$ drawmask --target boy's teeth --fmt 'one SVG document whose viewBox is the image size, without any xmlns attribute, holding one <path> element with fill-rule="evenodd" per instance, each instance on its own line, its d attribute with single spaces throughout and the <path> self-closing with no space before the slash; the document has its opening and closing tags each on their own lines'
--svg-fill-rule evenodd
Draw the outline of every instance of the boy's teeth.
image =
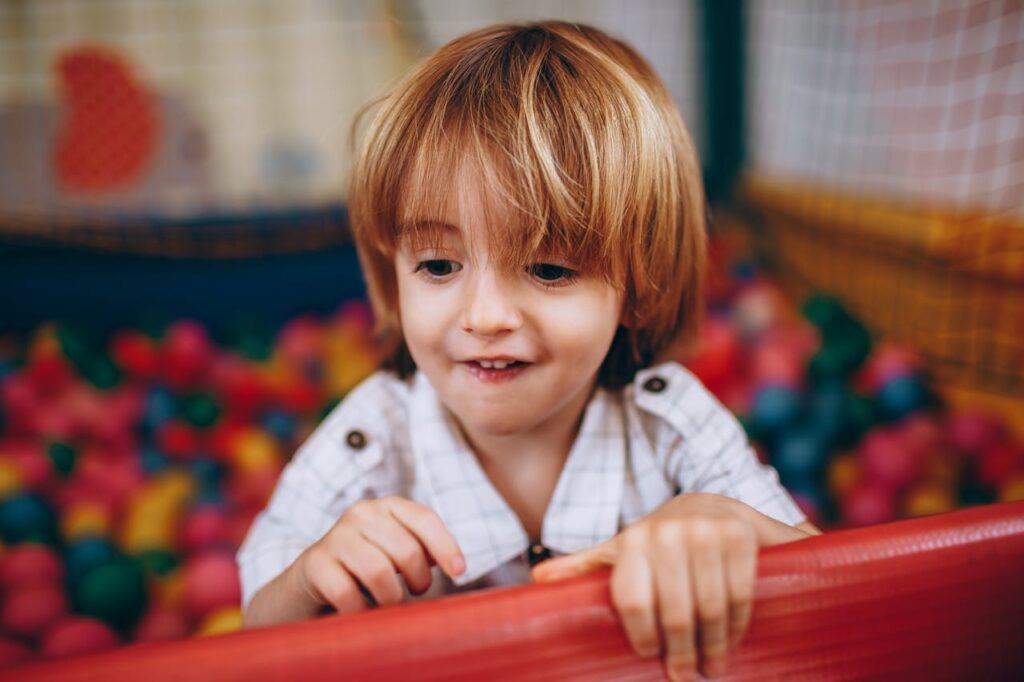
<svg viewBox="0 0 1024 682">
<path fill-rule="evenodd" d="M 478 363 L 484 368 L 488 368 L 503 369 L 507 367 L 511 363 L 506 361 L 495 361 L 479 360 Z"/>
</svg>

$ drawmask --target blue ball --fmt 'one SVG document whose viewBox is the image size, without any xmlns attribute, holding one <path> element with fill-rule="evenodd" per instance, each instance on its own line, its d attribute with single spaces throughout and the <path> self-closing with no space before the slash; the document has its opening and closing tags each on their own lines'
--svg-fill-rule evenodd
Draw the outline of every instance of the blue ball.
<svg viewBox="0 0 1024 682">
<path fill-rule="evenodd" d="M 172 393 L 163 387 L 155 386 L 147 394 L 142 420 L 143 427 L 152 432 L 174 417 L 176 413 L 176 402 Z"/>
<path fill-rule="evenodd" d="M 94 568 L 103 564 L 120 555 L 119 550 L 111 541 L 103 537 L 97 536 L 93 537 L 84 537 L 70 544 L 65 551 L 65 561 L 67 572 L 66 578 L 69 585 L 74 586 L 85 575 Z"/>
<path fill-rule="evenodd" d="M 749 418 L 751 424 L 758 434 L 773 435 L 779 433 L 797 420 L 801 413 L 802 407 L 800 395 L 792 389 L 784 386 L 774 385 L 766 385 L 756 392 Z"/>
<path fill-rule="evenodd" d="M 821 476 L 828 454 L 828 448 L 821 435 L 812 425 L 804 424 L 781 434 L 771 452 L 771 460 L 786 486 L 798 486 L 802 488 L 807 484 L 816 482 Z"/>
<path fill-rule="evenodd" d="M 142 448 L 140 457 L 142 470 L 148 474 L 155 474 L 161 472 L 169 466 L 169 459 L 154 445 L 147 445 Z"/>
<path fill-rule="evenodd" d="M 198 494 L 201 495 L 213 491 L 219 494 L 224 472 L 223 466 L 211 459 L 205 457 L 201 457 L 193 461 L 190 466 L 191 472 L 194 478 L 199 484 Z"/>
<path fill-rule="evenodd" d="M 290 442 L 295 433 L 296 427 L 296 422 L 293 416 L 278 410 L 269 410 L 264 415 L 262 421 L 262 425 L 265 430 L 278 439 L 285 442 Z"/>
<path fill-rule="evenodd" d="M 58 537 L 56 516 L 53 510 L 45 500 L 36 494 L 28 492 L 14 495 L 0 502 L 0 535 L 6 543 L 13 544 L 25 541 L 37 541 L 45 543 L 55 543 Z"/>
<path fill-rule="evenodd" d="M 879 412 L 883 418 L 890 420 L 898 420 L 924 407 L 928 401 L 928 395 L 926 389 L 918 379 L 909 375 L 897 375 L 886 381 L 876 393 L 875 399 Z"/>
</svg>

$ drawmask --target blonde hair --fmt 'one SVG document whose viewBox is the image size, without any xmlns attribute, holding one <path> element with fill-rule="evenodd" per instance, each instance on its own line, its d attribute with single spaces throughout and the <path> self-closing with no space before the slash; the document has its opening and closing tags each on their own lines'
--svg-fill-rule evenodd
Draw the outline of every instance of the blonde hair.
<svg viewBox="0 0 1024 682">
<path fill-rule="evenodd" d="M 583 271 L 599 274 L 623 290 L 626 324 L 618 330 L 598 375 L 599 384 L 614 389 L 631 381 L 636 371 L 656 361 L 674 343 L 691 339 L 700 323 L 706 247 L 703 192 L 696 153 L 676 106 L 651 68 L 632 48 L 592 27 L 553 21 L 492 26 L 448 42 L 402 80 L 380 103 L 352 176 L 348 199 L 352 228 L 382 340 L 389 346 L 389 367 L 406 376 L 415 369 L 401 336 L 394 257 L 402 239 L 429 240 L 416 221 L 441 212 L 460 168 L 469 162 L 477 170 L 488 195 L 510 211 L 511 219 L 487 225 L 489 230 L 501 232 L 499 262 L 512 270 L 524 267 L 543 254 L 559 254 Z"/>
</svg>

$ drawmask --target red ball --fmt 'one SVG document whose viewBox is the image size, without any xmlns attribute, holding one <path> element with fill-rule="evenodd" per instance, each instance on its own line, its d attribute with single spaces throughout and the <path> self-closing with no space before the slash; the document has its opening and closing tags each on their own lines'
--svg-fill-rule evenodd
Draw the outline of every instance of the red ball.
<svg viewBox="0 0 1024 682">
<path fill-rule="evenodd" d="M 128 376 L 145 381 L 151 380 L 159 374 L 160 366 L 160 352 L 155 342 L 143 333 L 133 330 L 121 330 L 114 335 L 110 343 L 110 353 L 115 364 Z"/>
<path fill-rule="evenodd" d="M 894 429 L 875 429 L 866 435 L 860 446 L 860 453 L 867 478 L 892 491 L 900 491 L 913 482 L 921 475 L 925 462 L 923 452 L 905 442 L 900 432 Z"/>
<path fill-rule="evenodd" d="M 186 615 L 179 610 L 167 607 L 157 607 L 152 609 L 145 614 L 135 630 L 133 640 L 135 642 L 162 641 L 187 637 L 191 632 L 191 625 Z"/>
<path fill-rule="evenodd" d="M 241 590 L 237 565 L 231 552 L 208 550 L 200 554 L 195 555 L 188 562 L 185 568 L 184 579 L 185 604 L 189 611 L 195 618 L 200 620 L 220 608 L 239 605 L 241 600 Z"/>
<path fill-rule="evenodd" d="M 215 354 L 215 348 L 205 329 L 200 323 L 190 320 L 180 320 L 169 327 L 165 336 L 161 359 L 165 378 L 172 387 L 179 390 L 197 387 L 203 380 Z"/>
<path fill-rule="evenodd" d="M 111 628 L 97 619 L 79 616 L 66 616 L 51 626 L 43 636 L 40 649 L 43 656 L 49 659 L 55 659 L 81 655 L 116 648 L 120 643 L 119 638 Z"/>
<path fill-rule="evenodd" d="M 47 582 L 23 584 L 8 593 L 0 610 L 0 626 L 8 634 L 31 639 L 39 636 L 49 626 L 67 613 L 69 607 L 67 597 L 59 585 Z"/>
<path fill-rule="evenodd" d="M 214 505 L 200 505 L 192 510 L 186 518 L 180 529 L 180 544 L 187 553 L 193 553 L 208 549 L 225 548 L 231 548 L 230 540 L 231 530 L 229 521 L 223 510 Z"/>
<path fill-rule="evenodd" d="M 155 436 L 160 449 L 170 457 L 180 459 L 191 459 L 199 452 L 202 442 L 201 436 L 195 428 L 180 420 L 171 420 L 159 427 Z"/>
<path fill-rule="evenodd" d="M 951 445 L 963 454 L 970 456 L 977 456 L 993 444 L 1005 437 L 1005 430 L 1002 424 L 993 416 L 979 412 L 954 412 L 950 417 L 947 423 L 947 438 Z"/>
<path fill-rule="evenodd" d="M 12 547 L 0 560 L 0 586 L 7 591 L 27 582 L 44 583 L 59 585 L 64 578 L 65 568 L 61 557 L 50 547 L 34 543 L 25 543 Z"/>
<path fill-rule="evenodd" d="M 58 352 L 43 352 L 33 357 L 24 371 L 26 376 L 39 396 L 54 396 L 59 394 L 75 381 L 76 377 L 75 371 L 65 358 Z"/>
<path fill-rule="evenodd" d="M 897 427 L 904 443 L 915 450 L 923 456 L 928 457 L 932 456 L 942 445 L 944 437 L 943 429 L 936 417 L 925 412 L 916 412 L 904 418 Z"/>
<path fill-rule="evenodd" d="M 32 433 L 35 420 L 35 416 L 39 409 L 39 399 L 28 377 L 20 373 L 13 373 L 0 382 L 0 399 L 5 417 L 7 432 L 12 435 Z"/>
<path fill-rule="evenodd" d="M 894 497 L 890 491 L 866 481 L 859 485 L 851 491 L 841 503 L 843 520 L 849 525 L 855 527 L 873 525 L 892 521 L 896 515 L 896 507 Z"/>
<path fill-rule="evenodd" d="M 56 479 L 56 475 L 52 462 L 37 441 L 20 440 L 12 440 L 0 441 L 0 452 L 7 456 L 3 458 L 12 462 L 20 473 L 26 488 L 38 491 L 48 490 Z"/>
<path fill-rule="evenodd" d="M 717 394 L 720 389 L 732 383 L 740 373 L 742 357 L 742 345 L 736 329 L 726 320 L 719 318 L 710 318 L 702 329 L 695 352 L 684 359 L 684 363 L 708 389 Z"/>
<path fill-rule="evenodd" d="M 16 640 L 0 637 L 0 669 L 26 662 L 31 658 L 32 654 L 31 650 L 26 646 Z"/>
<path fill-rule="evenodd" d="M 985 485 L 995 489 L 1000 488 L 1005 481 L 1018 472 L 1024 472 L 1024 452 L 1015 444 L 1005 441 L 1000 441 L 989 446 L 981 455 L 978 467 L 978 479 Z"/>
</svg>

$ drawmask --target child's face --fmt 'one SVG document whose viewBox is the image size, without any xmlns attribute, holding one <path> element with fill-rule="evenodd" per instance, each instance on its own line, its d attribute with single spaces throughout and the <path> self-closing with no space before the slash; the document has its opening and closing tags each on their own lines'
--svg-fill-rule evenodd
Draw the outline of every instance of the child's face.
<svg viewBox="0 0 1024 682">
<path fill-rule="evenodd" d="M 623 294 L 599 276 L 575 274 L 574 265 L 552 254 L 523 272 L 506 272 L 492 260 L 484 209 L 477 183 L 469 179 L 460 183 L 463 200 L 454 202 L 430 228 L 438 230 L 438 246 L 416 251 L 406 242 L 395 255 L 402 331 L 413 359 L 470 437 L 539 433 L 543 429 L 576 422 L 587 401 L 622 315 Z M 503 368 L 485 366 L 494 362 L 514 363 Z"/>
</svg>

